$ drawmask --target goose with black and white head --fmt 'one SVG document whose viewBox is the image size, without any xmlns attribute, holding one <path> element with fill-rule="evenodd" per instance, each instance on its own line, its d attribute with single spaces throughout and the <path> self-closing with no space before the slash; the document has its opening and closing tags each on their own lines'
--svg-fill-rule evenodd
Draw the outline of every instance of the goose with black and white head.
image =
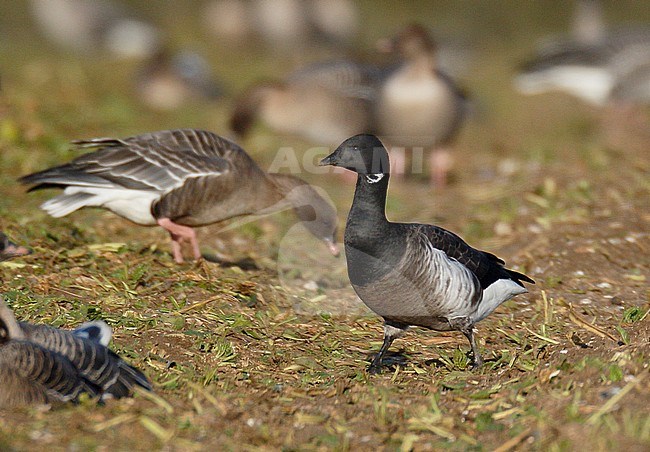
<svg viewBox="0 0 650 452">
<path fill-rule="evenodd" d="M 483 361 L 473 336 L 474 325 L 485 318 L 501 304 L 516 295 L 527 292 L 522 282 L 535 283 L 528 276 L 506 268 L 503 261 L 493 254 L 475 249 L 455 234 L 434 225 L 390 222 L 384 214 L 389 177 L 388 154 L 382 142 L 376 136 L 364 134 L 348 138 L 330 155 L 321 161 L 321 165 L 339 166 L 358 173 L 356 188 L 344 235 L 349 278 L 356 293 L 369 308 L 384 318 L 384 341 L 379 353 L 372 361 L 368 371 L 375 372 L 380 370 L 385 355 L 393 340 L 403 335 L 409 326 L 419 326 L 438 331 L 460 331 L 468 338 L 474 357 L 474 366 L 480 366 Z"/>
<path fill-rule="evenodd" d="M 30 190 L 56 187 L 64 189 L 63 193 L 43 203 L 40 207 L 55 217 L 62 217 L 83 207 L 99 207 L 107 209 L 137 224 L 153 226 L 158 225 L 168 231 L 172 239 L 173 258 L 179 263 L 183 262 L 181 244 L 186 241 L 191 247 L 195 260 L 201 258 L 195 227 L 203 226 L 246 215 L 264 215 L 291 208 L 305 227 L 316 237 L 325 242 L 332 254 L 337 255 L 336 238 L 337 220 L 335 208 L 311 186 L 301 179 L 290 175 L 267 173 L 237 144 L 210 132 L 192 129 L 179 129 L 154 132 L 121 139 L 101 138 L 73 142 L 81 147 L 95 150 L 79 157 L 69 163 L 22 177 L 21 183 L 32 185 Z"/>
</svg>

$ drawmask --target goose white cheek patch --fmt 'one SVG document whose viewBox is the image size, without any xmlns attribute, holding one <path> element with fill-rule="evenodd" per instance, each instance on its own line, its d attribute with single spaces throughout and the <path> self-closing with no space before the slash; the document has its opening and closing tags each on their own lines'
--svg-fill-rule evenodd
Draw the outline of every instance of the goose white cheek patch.
<svg viewBox="0 0 650 452">
<path fill-rule="evenodd" d="M 384 178 L 384 174 L 379 173 L 377 174 L 368 174 L 365 176 L 368 183 L 373 184 L 378 182 Z"/>
</svg>

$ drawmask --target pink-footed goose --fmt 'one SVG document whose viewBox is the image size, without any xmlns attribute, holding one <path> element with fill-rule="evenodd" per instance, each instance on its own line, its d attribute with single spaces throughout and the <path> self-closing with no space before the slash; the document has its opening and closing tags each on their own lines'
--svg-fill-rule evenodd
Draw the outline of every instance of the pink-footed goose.
<svg viewBox="0 0 650 452">
<path fill-rule="evenodd" d="M 111 0 L 31 0 L 31 13 L 42 34 L 50 41 L 67 50 L 91 54 L 106 52 L 121 58 L 138 58 L 150 56 L 156 52 L 162 41 L 161 31 L 152 24 L 138 18 L 121 2 L 115 2 Z"/>
<path fill-rule="evenodd" d="M 13 313 L 0 296 L 0 408 L 8 408 L 25 405 L 75 401 L 83 394 L 103 400 L 131 396 L 135 387 L 151 390 L 151 386 L 144 374 L 126 363 L 107 347 L 112 334 L 108 325 L 100 321 L 86 323 L 74 330 L 63 330 L 44 325 L 39 325 L 16 321 Z"/>
<path fill-rule="evenodd" d="M 394 38 L 381 40 L 378 44 L 380 50 L 397 55 L 399 59 L 397 66 L 385 76 L 378 89 L 375 111 L 377 133 L 389 144 L 395 172 L 401 174 L 406 172 L 404 153 L 397 152 L 400 147 L 415 151 L 416 147 L 429 152 L 429 173 L 431 181 L 434 185 L 443 186 L 447 184 L 447 175 L 451 167 L 451 157 L 449 146 L 463 122 L 467 109 L 467 101 L 465 95 L 450 77 L 439 69 L 437 63 L 436 46 L 428 31 L 420 25 L 414 24 L 403 28 Z"/>
<path fill-rule="evenodd" d="M 360 133 L 375 133 L 385 139 L 391 146 L 391 158 L 398 174 L 406 174 L 405 151 L 420 148 L 430 154 L 430 177 L 433 184 L 445 186 L 451 162 L 448 147 L 462 124 L 467 108 L 467 99 L 450 77 L 438 69 L 436 62 L 436 48 L 427 30 L 417 24 L 406 28 L 393 38 L 381 40 L 381 48 L 396 55 L 398 60 L 397 64 L 382 68 L 347 60 L 327 61 L 308 65 L 291 73 L 283 81 L 263 82 L 254 85 L 242 94 L 235 104 L 230 124 L 233 131 L 240 136 L 245 136 L 257 118 L 276 132 L 300 136 L 318 144 L 335 146 L 347 137 Z"/>
<path fill-rule="evenodd" d="M 376 69 L 346 60 L 335 60 L 311 64 L 294 71 L 283 80 L 258 82 L 250 87 L 237 99 L 230 121 L 230 127 L 239 137 L 244 137 L 258 119 L 278 133 L 300 136 L 316 144 L 334 146 L 350 135 L 372 130 L 372 104 L 377 76 Z"/>
<path fill-rule="evenodd" d="M 312 234 L 326 243 L 332 253 L 337 255 L 336 238 L 336 210 L 315 189 L 301 179 L 289 175 L 265 173 L 243 149 L 233 142 L 209 132 L 191 129 L 152 132 L 123 139 L 101 138 L 73 142 L 79 146 L 97 150 L 77 158 L 70 163 L 25 176 L 19 181 L 34 186 L 29 190 L 52 187 L 64 188 L 63 193 L 45 202 L 41 207 L 54 217 L 61 217 L 83 207 L 102 207 L 140 225 L 159 225 L 171 234 L 174 260 L 183 262 L 181 243 L 188 242 L 191 246 L 194 258 L 198 260 L 201 256 L 194 227 L 208 225 L 242 215 L 261 215 L 292 208 L 298 217 Z"/>
</svg>

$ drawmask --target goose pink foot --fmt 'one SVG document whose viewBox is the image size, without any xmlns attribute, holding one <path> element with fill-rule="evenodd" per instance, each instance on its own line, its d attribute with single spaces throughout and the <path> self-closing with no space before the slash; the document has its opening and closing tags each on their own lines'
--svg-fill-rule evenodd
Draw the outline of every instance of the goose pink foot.
<svg viewBox="0 0 650 452">
<path fill-rule="evenodd" d="M 401 179 L 405 177 L 406 169 L 407 158 L 406 153 L 406 148 L 394 146 L 390 148 L 389 159 L 391 171 L 391 176 L 394 179 Z"/>
<path fill-rule="evenodd" d="M 448 179 L 448 174 L 451 169 L 453 162 L 449 149 L 443 148 L 434 151 L 431 155 L 429 162 L 431 183 L 434 187 L 441 188 L 447 187 Z"/>
<path fill-rule="evenodd" d="M 195 230 L 190 227 L 177 224 L 173 222 L 168 218 L 162 218 L 157 220 L 157 224 L 169 232 L 172 239 L 172 251 L 174 259 L 177 263 L 182 263 L 184 262 L 181 245 L 185 241 L 189 242 L 193 251 L 194 259 L 200 259 L 201 255 L 197 239 Z"/>
</svg>

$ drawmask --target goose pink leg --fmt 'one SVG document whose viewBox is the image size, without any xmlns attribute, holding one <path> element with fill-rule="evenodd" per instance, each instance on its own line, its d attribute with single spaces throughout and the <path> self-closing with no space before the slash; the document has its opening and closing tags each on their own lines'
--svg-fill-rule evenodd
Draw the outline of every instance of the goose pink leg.
<svg viewBox="0 0 650 452">
<path fill-rule="evenodd" d="M 442 148 L 440 149 L 436 149 L 431 155 L 429 163 L 431 184 L 435 187 L 440 188 L 446 187 L 448 180 L 448 173 L 452 167 L 453 161 L 451 155 L 450 150 L 446 148 Z"/>
<path fill-rule="evenodd" d="M 200 259 L 201 255 L 197 239 L 195 230 L 190 227 L 177 224 L 173 222 L 168 218 L 162 218 L 157 220 L 157 224 L 169 232 L 172 239 L 172 249 L 174 260 L 178 263 L 183 263 L 184 261 L 182 254 L 181 244 L 185 241 L 189 242 L 192 248 L 193 254 L 195 259 Z"/>
</svg>

